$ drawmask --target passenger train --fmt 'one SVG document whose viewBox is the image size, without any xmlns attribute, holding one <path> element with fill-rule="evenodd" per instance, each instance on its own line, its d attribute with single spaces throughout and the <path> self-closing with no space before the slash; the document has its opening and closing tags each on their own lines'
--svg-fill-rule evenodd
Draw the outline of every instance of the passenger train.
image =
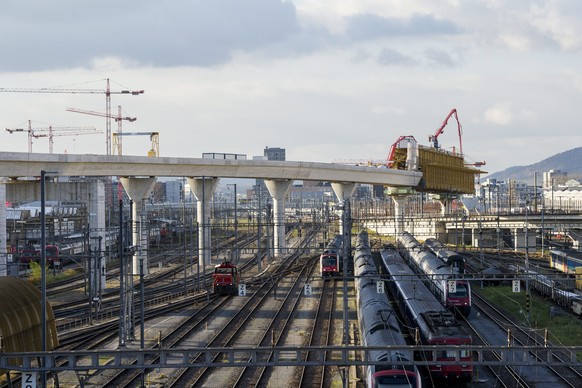
<svg viewBox="0 0 582 388">
<path fill-rule="evenodd" d="M 461 347 L 472 344 L 472 337 L 465 328 L 458 323 L 454 314 L 445 308 L 418 278 L 408 265 L 404 261 L 398 251 L 392 248 L 385 248 L 381 253 L 383 264 L 390 278 L 387 282 L 389 289 L 409 327 L 410 333 L 413 338 L 418 338 L 423 345 L 459 345 L 459 352 L 451 351 L 437 351 L 436 362 L 428 366 L 429 371 L 434 380 L 462 383 L 472 381 L 473 367 L 469 363 L 472 359 L 471 352 Z M 438 361 L 454 361 L 458 355 L 458 363 L 445 365 Z M 422 352 L 415 357 L 427 358 L 433 356 Z"/>
<path fill-rule="evenodd" d="M 361 338 L 364 346 L 380 346 L 385 348 L 381 350 L 371 350 L 365 352 L 364 359 L 373 363 L 366 367 L 366 387 L 422 387 L 422 381 L 419 371 L 414 365 L 399 365 L 399 361 L 413 361 L 413 353 L 400 350 L 390 350 L 390 346 L 407 346 L 406 341 L 400 329 L 398 321 L 385 293 L 378 293 L 376 283 L 380 278 L 375 264 L 372 258 L 367 232 L 361 232 L 358 237 L 354 258 L 354 269 L 357 311 Z"/>
<path fill-rule="evenodd" d="M 40 245 L 35 241 L 29 241 L 18 253 L 18 259 L 21 264 L 25 264 L 29 267 L 31 262 L 40 263 L 41 254 L 42 254 Z M 45 254 L 47 265 L 52 268 L 56 262 L 60 264 L 60 260 L 59 249 L 57 245 L 47 244 L 45 247 Z"/>
<path fill-rule="evenodd" d="M 336 235 L 327 245 L 325 249 L 320 256 L 320 273 L 322 277 L 331 277 L 339 275 L 341 272 L 342 259 L 343 247 L 343 235 Z"/>
<path fill-rule="evenodd" d="M 452 268 L 452 272 L 461 274 L 465 273 L 465 261 L 464 257 L 458 254 L 457 252 L 447 249 L 441 242 L 434 238 L 428 238 L 424 241 L 424 245 L 430 249 L 436 256 L 445 262 L 448 266 Z"/>
<path fill-rule="evenodd" d="M 426 249 L 408 232 L 403 232 L 397 238 L 397 247 L 404 258 L 415 271 L 418 275 L 426 275 L 421 277 L 430 290 L 444 305 L 455 313 L 459 312 L 465 316 L 469 315 L 471 307 L 471 294 L 470 283 L 466 280 L 458 280 L 451 268 L 434 254 L 430 251 Z M 454 288 L 449 287 L 449 281 L 454 281 Z"/>
</svg>

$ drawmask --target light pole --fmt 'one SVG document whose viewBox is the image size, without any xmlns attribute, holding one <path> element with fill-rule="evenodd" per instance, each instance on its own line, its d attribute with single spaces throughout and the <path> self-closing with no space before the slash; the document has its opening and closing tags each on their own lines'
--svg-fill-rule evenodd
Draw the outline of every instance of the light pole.
<svg viewBox="0 0 582 388">
<path fill-rule="evenodd" d="M 41 256 L 40 260 L 41 276 L 41 350 L 43 354 L 41 377 L 42 386 L 46 387 L 46 356 L 45 354 L 47 350 L 47 331 L 46 324 L 47 326 L 46 307 L 46 230 L 45 226 L 46 220 L 46 203 L 45 196 L 46 184 L 45 180 L 47 174 L 55 174 L 58 172 L 48 172 L 44 170 L 41 170 L 41 180 L 40 185 L 41 193 L 41 211 L 40 215 L 41 235 Z"/>
<path fill-rule="evenodd" d="M 234 226 L 235 234 L 234 249 L 233 262 L 238 265 L 238 223 L 237 204 L 238 200 L 237 195 L 237 185 L 235 184 L 227 184 L 227 189 L 229 186 L 233 186 L 234 200 Z"/>
<path fill-rule="evenodd" d="M 530 313 L 530 299 L 529 276 L 529 266 L 528 249 L 529 245 L 528 236 L 528 216 L 529 200 L 526 200 L 525 215 L 525 258 L 526 276 L 525 280 L 526 286 L 526 308 L 527 312 L 528 320 L 531 318 Z"/>
</svg>

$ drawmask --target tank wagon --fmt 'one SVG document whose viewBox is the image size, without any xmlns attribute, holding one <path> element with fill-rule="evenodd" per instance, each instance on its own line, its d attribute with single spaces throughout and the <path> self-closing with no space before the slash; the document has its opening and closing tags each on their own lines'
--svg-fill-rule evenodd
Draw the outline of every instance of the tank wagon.
<svg viewBox="0 0 582 388">
<path fill-rule="evenodd" d="M 389 346 L 401 346 L 408 345 L 401 331 L 395 314 L 388 301 L 386 293 L 377 294 L 376 281 L 380 278 L 370 251 L 367 232 L 359 233 L 354 259 L 354 269 L 357 310 L 360 334 L 364 346 L 380 346 L 386 349 L 365 351 L 364 358 L 372 363 L 366 367 L 366 387 L 422 387 L 422 381 L 419 371 L 414 365 L 399 365 L 399 362 L 413 360 L 411 352 L 390 350 Z"/>
<path fill-rule="evenodd" d="M 417 274 L 427 276 L 421 276 L 425 284 L 434 295 L 448 308 L 455 313 L 462 313 L 465 317 L 469 315 L 471 307 L 471 295 L 470 282 L 458 279 L 452 271 L 450 267 L 429 250 L 425 249 L 409 232 L 403 232 L 397 238 L 397 247 L 404 258 L 411 266 Z M 454 289 L 449 288 L 449 281 L 454 281 Z"/>
<path fill-rule="evenodd" d="M 342 257 L 343 247 L 343 235 L 336 235 L 328 244 L 320 256 L 320 273 L 322 277 L 331 277 L 339 275 L 341 272 Z"/>
<path fill-rule="evenodd" d="M 428 369 L 433 379 L 457 383 L 463 383 L 471 381 L 473 372 L 473 366 L 468 364 L 472 360 L 471 351 L 463 350 L 462 346 L 472 344 L 472 337 L 464 327 L 459 324 L 453 313 L 446 309 L 442 305 L 404 261 L 398 252 L 393 249 L 384 249 L 381 253 L 383 263 L 390 278 L 387 283 L 389 289 L 408 325 L 412 337 L 417 339 L 424 345 L 457 345 L 461 348 L 458 352 L 452 351 L 437 351 L 436 358 L 437 362 L 429 365 Z M 422 359 L 433 356 L 418 351 L 415 357 Z M 458 362 L 454 364 L 441 365 L 438 361 L 454 361 L 458 355 Z"/>
</svg>

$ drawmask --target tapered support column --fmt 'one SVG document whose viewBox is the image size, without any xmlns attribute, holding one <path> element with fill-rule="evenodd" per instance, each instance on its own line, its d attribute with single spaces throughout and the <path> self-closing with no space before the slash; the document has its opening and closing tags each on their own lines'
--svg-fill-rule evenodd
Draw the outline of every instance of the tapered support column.
<svg viewBox="0 0 582 388">
<path fill-rule="evenodd" d="M 284 219 L 285 211 L 285 199 L 291 187 L 293 181 L 289 180 L 265 180 L 265 184 L 270 194 L 273 198 L 273 206 L 274 214 L 273 212 L 274 224 L 274 255 L 275 257 L 283 255 L 286 253 L 285 228 L 285 223 Z"/>
<path fill-rule="evenodd" d="M 87 203 L 89 216 L 90 238 L 90 242 L 91 252 L 98 252 L 99 260 L 91 265 L 90 278 L 94 285 L 94 291 L 104 290 L 106 286 L 106 261 L 102 250 L 106 243 L 105 205 L 105 184 L 101 179 L 91 183 L 91 194 Z"/>
<path fill-rule="evenodd" d="M 346 183 L 333 182 L 331 185 L 333 190 L 341 205 L 343 205 L 344 201 L 352 197 L 355 191 L 356 187 L 356 183 Z M 344 236 L 348 235 L 346 230 L 344 230 L 343 215 L 343 209 L 340 218 L 340 233 Z"/>
<path fill-rule="evenodd" d="M 451 201 L 443 199 L 437 201 L 441 204 L 441 216 L 443 217 L 447 216 L 446 215 L 451 213 L 450 209 L 450 205 Z"/>
<path fill-rule="evenodd" d="M 132 232 L 133 238 L 133 244 L 137 247 L 133 257 L 133 274 L 140 274 L 140 269 L 139 265 L 141 260 L 144 275 L 148 274 L 147 252 L 148 246 L 148 236 L 146 215 L 144 213 L 144 200 L 148 197 L 156 182 L 156 177 L 147 178 L 121 177 L 120 180 L 124 188 L 130 199 L 134 202 L 132 218 L 133 218 Z"/>
<path fill-rule="evenodd" d="M 398 235 L 404 231 L 404 209 L 405 197 L 401 196 L 391 196 L 395 204 L 395 234 Z"/>
<path fill-rule="evenodd" d="M 4 182 L 0 182 L 0 276 L 7 276 L 8 272 L 7 267 L 6 242 L 7 235 L 6 226 L 6 186 Z"/>
<path fill-rule="evenodd" d="M 211 263 L 211 249 L 210 208 L 213 193 L 219 181 L 219 178 L 188 178 L 188 182 L 193 193 L 197 200 L 198 239 L 199 261 L 199 265 L 203 266 Z"/>
</svg>

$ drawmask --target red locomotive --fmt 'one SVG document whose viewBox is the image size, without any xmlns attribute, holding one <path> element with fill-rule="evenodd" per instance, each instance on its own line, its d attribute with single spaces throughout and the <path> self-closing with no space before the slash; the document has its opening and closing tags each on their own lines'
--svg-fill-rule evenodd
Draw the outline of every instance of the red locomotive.
<svg viewBox="0 0 582 388">
<path fill-rule="evenodd" d="M 229 261 L 225 261 L 220 264 L 216 265 L 214 270 L 212 287 L 213 293 L 220 294 L 238 294 L 238 287 L 240 280 L 240 276 L 236 265 Z"/>
</svg>

